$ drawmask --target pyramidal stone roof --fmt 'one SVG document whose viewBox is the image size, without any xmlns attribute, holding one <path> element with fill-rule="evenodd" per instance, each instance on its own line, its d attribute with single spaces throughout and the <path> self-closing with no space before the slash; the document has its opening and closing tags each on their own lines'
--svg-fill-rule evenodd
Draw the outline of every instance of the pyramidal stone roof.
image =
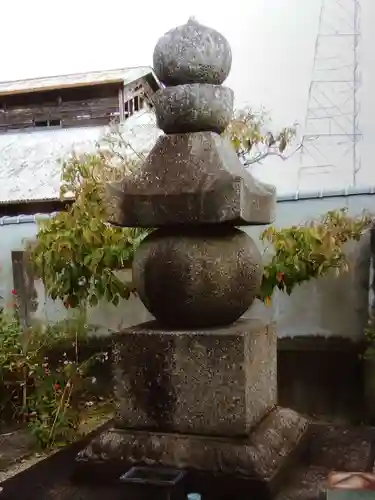
<svg viewBox="0 0 375 500">
<path fill-rule="evenodd" d="M 62 162 L 74 152 L 78 154 L 93 153 L 97 148 L 98 141 L 109 131 L 109 127 L 96 126 L 90 127 L 33 131 L 29 132 L 25 131 L 5 134 L 0 135 L 0 203 L 7 203 L 25 201 L 56 199 L 59 195 Z M 146 154 L 151 150 L 157 138 L 162 132 L 157 128 L 154 114 L 149 111 L 140 111 L 125 121 L 120 127 L 123 138 L 129 143 L 130 147 L 126 152 L 130 157 L 134 152 Z"/>
</svg>

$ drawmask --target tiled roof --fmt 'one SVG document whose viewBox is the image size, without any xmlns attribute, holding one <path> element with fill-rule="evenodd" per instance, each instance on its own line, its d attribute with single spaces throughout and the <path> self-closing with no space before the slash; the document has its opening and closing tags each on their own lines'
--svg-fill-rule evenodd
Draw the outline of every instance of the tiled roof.
<svg viewBox="0 0 375 500">
<path fill-rule="evenodd" d="M 94 152 L 98 141 L 105 132 L 105 128 L 100 127 L 60 129 L 0 134 L 0 203 L 44 199 L 53 199 L 59 196 L 61 168 L 61 161 L 68 157 L 73 151 L 78 154 Z M 150 112 L 142 111 L 131 117 L 121 126 L 123 136 L 129 143 L 134 151 L 141 153 L 147 153 L 152 147 L 161 131 L 156 127 L 154 115 Z M 132 149 L 127 152 L 132 155 Z"/>
<path fill-rule="evenodd" d="M 98 84 L 101 83 L 107 83 L 124 82 L 125 85 L 151 73 L 156 78 L 151 67 L 136 67 L 131 68 L 83 73 L 38 78 L 3 82 L 0 82 L 0 95 L 12 94 L 26 92 L 59 88 Z"/>
</svg>

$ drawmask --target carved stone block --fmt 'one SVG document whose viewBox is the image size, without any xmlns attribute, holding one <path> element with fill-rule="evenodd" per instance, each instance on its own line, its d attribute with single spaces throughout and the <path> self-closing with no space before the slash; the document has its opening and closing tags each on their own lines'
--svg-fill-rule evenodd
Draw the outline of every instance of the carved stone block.
<svg viewBox="0 0 375 500">
<path fill-rule="evenodd" d="M 118 344 L 115 365 L 116 394 L 118 402 L 117 426 L 122 428 L 163 430 L 163 432 L 178 432 L 210 435 L 233 436 L 248 435 L 253 427 L 276 403 L 276 336 L 274 331 L 257 320 L 241 320 L 225 328 L 177 331 L 163 329 L 155 321 L 124 330 L 123 340 Z"/>
<path fill-rule="evenodd" d="M 212 132 L 196 132 L 198 133 L 164 135 L 160 137 L 139 171 L 133 172 L 121 181 L 109 185 L 107 198 L 111 221 L 121 226 L 138 227 L 157 227 L 208 224 L 230 224 L 235 226 L 265 224 L 273 222 L 276 203 L 275 187 L 257 181 L 242 165 L 229 141 Z"/>
</svg>

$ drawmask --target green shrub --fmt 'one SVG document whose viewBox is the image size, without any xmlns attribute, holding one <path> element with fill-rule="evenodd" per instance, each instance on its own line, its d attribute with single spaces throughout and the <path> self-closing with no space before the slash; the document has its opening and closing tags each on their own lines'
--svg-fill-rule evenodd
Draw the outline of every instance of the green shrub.
<svg viewBox="0 0 375 500">
<path fill-rule="evenodd" d="M 89 387 L 92 382 L 89 371 L 93 363 L 102 358 L 102 354 L 96 354 L 86 359 L 81 359 L 79 350 L 80 344 L 92 329 L 86 325 L 84 316 L 80 314 L 72 320 L 65 321 L 53 326 L 35 326 L 22 330 L 15 310 L 12 314 L 2 313 L 0 318 L 0 410 L 2 415 L 27 425 L 39 444 L 43 448 L 64 444 L 75 439 L 81 418 L 81 414 L 86 404 Z M 63 345 L 74 345 L 70 353 L 64 353 L 56 360 L 50 361 L 49 353 L 60 352 Z"/>
</svg>

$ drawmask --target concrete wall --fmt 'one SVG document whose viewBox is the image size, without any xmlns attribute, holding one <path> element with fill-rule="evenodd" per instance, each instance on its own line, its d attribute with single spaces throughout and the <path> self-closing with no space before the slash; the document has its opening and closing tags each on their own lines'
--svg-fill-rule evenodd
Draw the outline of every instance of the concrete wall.
<svg viewBox="0 0 375 500">
<path fill-rule="evenodd" d="M 347 248 L 351 270 L 338 278 L 334 277 L 312 281 L 296 288 L 290 297 L 280 292 L 274 295 L 271 308 L 266 308 L 260 303 L 256 304 L 246 315 L 265 317 L 276 321 L 278 337 L 314 336 L 341 337 L 357 340 L 363 338 L 363 332 L 367 320 L 370 255 L 369 243 L 367 237 L 360 242 L 349 244 Z M 284 227 L 301 223 L 324 214 L 329 210 L 348 207 L 350 215 L 357 215 L 365 209 L 375 213 L 375 194 L 369 189 L 362 194 L 348 195 L 328 194 L 322 197 L 315 195 L 308 197 L 283 197 L 278 200 L 276 227 Z M 0 294 L 4 299 L 5 305 L 10 298 L 13 283 L 10 251 L 15 250 L 23 250 L 25 239 L 36 237 L 37 226 L 33 217 L 21 216 L 17 218 L 0 218 L 0 237 L 2 243 L 0 249 Z M 149 319 L 150 315 L 138 299 L 133 297 L 128 301 L 124 301 L 116 308 L 105 303 L 101 304 L 90 312 L 91 322 L 100 326 L 103 333 L 109 330 L 117 330 Z M 41 320 L 53 322 L 65 316 L 66 312 L 61 303 L 52 301 L 45 295 L 42 283 L 38 281 L 37 286 L 39 305 L 35 316 Z M 257 241 L 262 228 L 245 229 Z"/>
</svg>

